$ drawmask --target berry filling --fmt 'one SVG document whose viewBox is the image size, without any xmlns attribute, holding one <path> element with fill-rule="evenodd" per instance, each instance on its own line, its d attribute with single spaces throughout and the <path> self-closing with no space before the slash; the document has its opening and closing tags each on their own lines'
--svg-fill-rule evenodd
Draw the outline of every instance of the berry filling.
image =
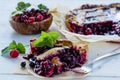
<svg viewBox="0 0 120 80">
<path fill-rule="evenodd" d="M 47 77 L 51 77 L 55 75 L 60 74 L 63 72 L 69 71 L 69 70 L 74 68 L 76 67 L 80 67 L 87 61 L 86 56 L 86 50 L 81 48 L 78 48 L 81 50 L 79 50 L 74 47 L 71 47 L 67 48 L 61 49 L 54 53 L 55 54 L 50 54 L 42 59 L 38 58 L 34 58 L 33 60 L 29 60 L 30 66 L 33 71 L 34 72 L 39 75 Z"/>
<path fill-rule="evenodd" d="M 38 22 L 46 19 L 50 16 L 46 10 L 41 10 L 32 8 L 31 10 L 26 10 L 21 13 L 14 16 L 12 18 L 14 21 L 27 24 L 35 22 Z"/>
<path fill-rule="evenodd" d="M 119 24 L 115 23 L 112 21 L 106 21 L 102 22 L 90 23 L 88 23 L 82 25 L 78 25 L 70 22 L 70 23 L 71 30 L 69 31 L 83 35 L 115 35 L 115 34 L 120 36 L 120 22 Z"/>
</svg>

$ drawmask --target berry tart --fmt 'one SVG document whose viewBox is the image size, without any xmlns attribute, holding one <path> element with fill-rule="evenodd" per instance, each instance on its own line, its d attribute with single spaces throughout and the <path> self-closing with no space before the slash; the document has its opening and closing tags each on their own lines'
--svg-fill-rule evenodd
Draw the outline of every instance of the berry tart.
<svg viewBox="0 0 120 80">
<path fill-rule="evenodd" d="M 120 36 L 120 18 L 118 19 L 116 18 L 119 13 L 120 15 L 120 4 L 118 3 L 114 4 L 106 5 L 92 5 L 86 4 L 81 6 L 80 8 L 76 9 L 73 10 L 69 12 L 66 16 L 66 26 L 69 30 L 70 31 L 78 34 L 85 35 L 116 35 Z"/>
<path fill-rule="evenodd" d="M 71 40 L 78 40 L 90 42 L 105 41 L 109 41 L 120 42 L 120 3 L 112 3 L 114 4 L 104 5 L 97 5 L 87 4 L 83 5 L 80 7 L 72 10 L 68 9 L 67 8 L 66 13 L 59 12 L 61 17 L 61 19 L 57 20 L 56 18 L 56 23 L 58 26 L 59 30 L 67 39 Z"/>
<path fill-rule="evenodd" d="M 45 5 L 41 4 L 38 5 L 38 9 L 32 8 L 28 8 L 32 5 L 29 3 L 19 2 L 16 8 L 16 12 L 15 10 L 12 14 L 11 20 L 10 18 L 10 23 L 13 29 L 17 32 L 21 34 L 36 34 L 42 32 L 40 31 L 44 31 L 48 30 L 52 22 L 53 18 L 53 16 L 47 11 L 49 10 Z"/>
<path fill-rule="evenodd" d="M 39 39 L 34 39 L 30 41 L 30 45 L 31 45 L 30 49 L 31 49 L 31 53 L 26 56 L 23 57 L 24 59 L 27 60 L 28 64 L 30 65 L 27 68 L 29 73 L 29 72 L 35 76 L 42 78 L 42 77 L 53 77 L 54 76 L 62 75 L 63 73 L 70 71 L 73 69 L 77 67 L 81 67 L 82 65 L 86 63 L 87 60 L 87 50 L 88 48 L 87 48 L 87 44 L 82 44 L 82 43 L 81 44 L 76 44 L 76 43 L 74 43 L 68 40 L 65 40 L 65 39 L 58 39 L 56 38 L 56 40 L 54 40 L 53 46 L 51 46 L 49 45 L 49 47 L 48 47 L 48 44 L 43 46 L 42 42 L 39 42 L 40 45 L 42 45 L 42 46 L 39 46 L 39 47 L 34 44 L 38 42 L 38 40 L 40 41 L 40 38 L 43 37 L 43 32 L 42 32 L 42 36 L 39 38 Z M 21 64 L 22 67 L 25 67 L 25 64 L 27 63 L 23 62 Z M 52 37 L 53 39 L 55 39 L 55 35 L 54 35 L 54 38 L 53 38 L 53 36 Z M 50 43 L 47 41 L 47 43 Z M 49 32 L 48 34 L 50 34 Z M 47 38 L 45 38 L 47 40 Z M 54 33 L 55 34 L 55 33 Z M 45 35 L 44 35 L 45 36 Z M 47 36 L 48 37 L 48 36 Z M 50 38 L 50 37 L 49 38 Z M 49 39 L 50 40 L 50 39 Z M 44 43 L 45 44 L 45 43 Z M 37 44 L 38 45 L 38 44 Z M 68 77 L 69 77 L 69 76 Z"/>
</svg>

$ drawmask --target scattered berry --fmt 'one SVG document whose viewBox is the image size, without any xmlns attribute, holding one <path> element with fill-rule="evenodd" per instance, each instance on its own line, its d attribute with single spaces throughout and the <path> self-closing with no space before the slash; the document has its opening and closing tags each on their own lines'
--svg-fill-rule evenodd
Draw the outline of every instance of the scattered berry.
<svg viewBox="0 0 120 80">
<path fill-rule="evenodd" d="M 13 58 L 17 58 L 19 55 L 19 51 L 15 49 L 14 49 L 10 51 L 10 57 Z"/>
<path fill-rule="evenodd" d="M 25 60 L 24 62 L 20 62 L 22 63 L 20 64 L 22 68 L 25 68 L 26 64 Z"/>
</svg>

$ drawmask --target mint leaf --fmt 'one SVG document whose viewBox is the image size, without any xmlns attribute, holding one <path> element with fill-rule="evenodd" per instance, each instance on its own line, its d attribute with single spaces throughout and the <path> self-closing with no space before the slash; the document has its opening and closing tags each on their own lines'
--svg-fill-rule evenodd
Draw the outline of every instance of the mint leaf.
<svg viewBox="0 0 120 80">
<path fill-rule="evenodd" d="M 26 3 L 25 6 L 27 8 L 31 6 L 31 4 L 30 3 Z"/>
<path fill-rule="evenodd" d="M 23 2 L 19 2 L 18 5 L 18 7 L 25 7 L 25 3 Z"/>
<path fill-rule="evenodd" d="M 34 41 L 33 45 L 37 47 L 41 47 L 44 46 L 44 42 L 45 43 L 43 39 L 45 38 L 40 37 L 38 40 Z"/>
<path fill-rule="evenodd" d="M 17 48 L 17 49 L 21 54 L 25 54 L 26 49 L 25 48 L 23 44 L 22 43 L 18 43 Z"/>
<path fill-rule="evenodd" d="M 17 5 L 16 10 L 18 10 L 19 11 L 24 9 L 25 7 L 25 3 L 23 2 L 19 2 Z"/>
<path fill-rule="evenodd" d="M 41 36 L 35 41 L 33 43 L 34 46 L 39 47 L 46 46 L 53 47 L 54 45 L 55 40 L 58 39 L 59 35 L 57 32 L 51 32 L 47 33 L 42 31 L 41 34 Z"/>
<path fill-rule="evenodd" d="M 41 4 L 39 4 L 38 7 L 40 10 L 44 10 L 48 11 L 49 10 L 45 5 Z"/>
<path fill-rule="evenodd" d="M 52 37 L 53 41 L 54 41 L 59 38 L 59 34 L 57 32 L 54 31 L 47 33 Z"/>
<path fill-rule="evenodd" d="M 8 46 L 3 49 L 2 49 L 1 53 L 2 51 L 2 56 L 7 56 L 8 55 L 10 50 L 12 49 L 16 49 L 17 47 L 16 41 L 13 40 L 9 45 L 10 46 Z"/>
<path fill-rule="evenodd" d="M 17 48 L 16 40 L 15 42 L 14 40 L 9 44 L 8 48 L 10 49 L 14 49 Z"/>
<path fill-rule="evenodd" d="M 41 36 L 35 41 L 34 41 L 33 45 L 35 45 L 37 47 L 41 47 L 45 45 L 46 43 L 47 33 L 46 33 L 42 31 L 41 34 Z"/>
<path fill-rule="evenodd" d="M 21 11 L 25 10 L 32 5 L 29 3 L 19 2 L 17 5 L 16 9 L 17 11 Z"/>
<path fill-rule="evenodd" d="M 1 53 L 2 52 L 1 56 L 7 56 L 8 55 L 10 50 L 9 47 L 5 47 L 4 49 L 2 49 Z"/>
<path fill-rule="evenodd" d="M 22 54 L 24 54 L 26 50 L 23 44 L 22 43 L 18 43 L 17 45 L 16 41 L 13 40 L 9 45 L 10 46 L 8 46 L 3 49 L 2 48 L 1 54 L 2 52 L 1 56 L 7 56 L 10 52 L 10 50 L 15 49 L 16 49 Z"/>
<path fill-rule="evenodd" d="M 45 39 L 46 43 L 45 45 L 51 47 L 55 46 L 54 45 L 54 42 L 51 36 L 48 34 L 48 37 Z"/>
</svg>

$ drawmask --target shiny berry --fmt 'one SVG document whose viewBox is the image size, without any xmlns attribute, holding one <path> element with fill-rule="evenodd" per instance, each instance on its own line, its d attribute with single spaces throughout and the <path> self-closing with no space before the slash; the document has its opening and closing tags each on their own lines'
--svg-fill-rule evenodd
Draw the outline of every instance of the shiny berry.
<svg viewBox="0 0 120 80">
<path fill-rule="evenodd" d="M 36 21 L 39 21 L 43 20 L 44 17 L 40 14 L 39 14 L 36 19 L 38 20 Z"/>
<path fill-rule="evenodd" d="M 29 65 L 31 68 L 34 68 L 35 64 L 36 63 L 30 62 Z"/>
<path fill-rule="evenodd" d="M 20 64 L 22 68 L 25 68 L 26 64 L 25 60 L 24 62 L 20 62 L 22 63 Z"/>
<path fill-rule="evenodd" d="M 31 22 L 35 22 L 35 17 L 29 17 L 29 21 Z"/>
<path fill-rule="evenodd" d="M 19 55 L 19 51 L 15 49 L 14 49 L 10 51 L 10 57 L 13 58 L 17 58 Z"/>
</svg>

